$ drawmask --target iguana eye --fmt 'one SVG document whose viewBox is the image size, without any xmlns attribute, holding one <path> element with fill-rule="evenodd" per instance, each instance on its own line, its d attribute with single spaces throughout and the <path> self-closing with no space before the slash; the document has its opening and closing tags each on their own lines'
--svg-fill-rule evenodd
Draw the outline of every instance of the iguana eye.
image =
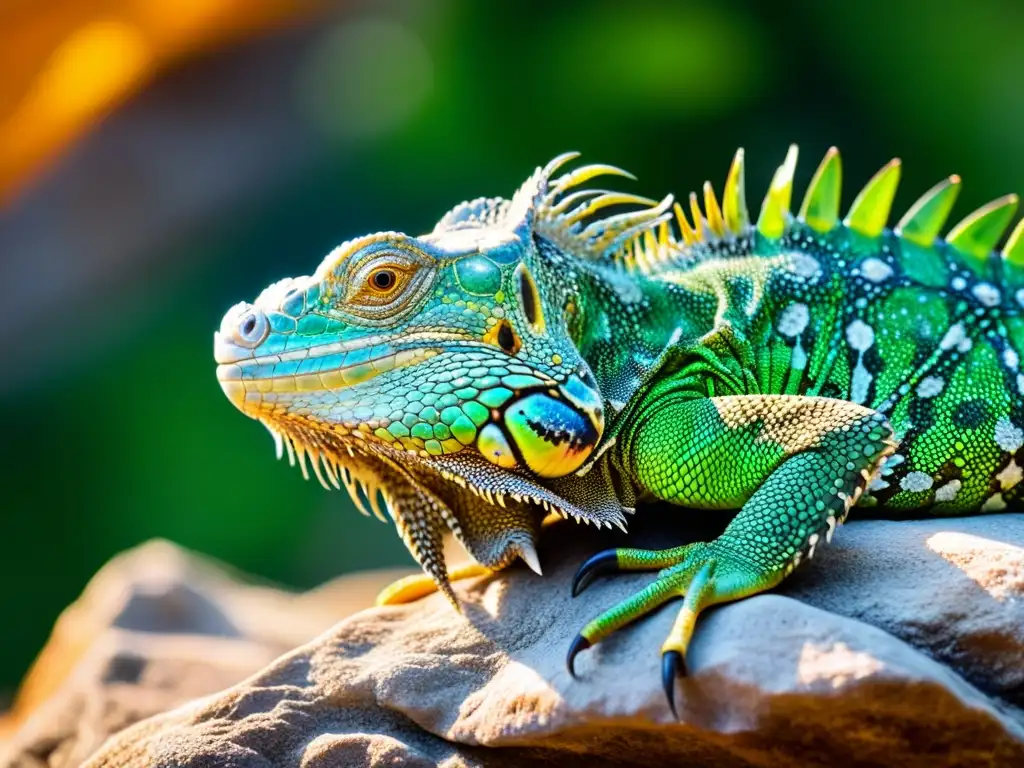
<svg viewBox="0 0 1024 768">
<path fill-rule="evenodd" d="M 393 288 L 397 285 L 397 277 L 393 269 L 389 268 L 379 268 L 370 273 L 368 280 L 368 284 L 371 289 L 383 293 L 390 293 Z"/>
<path fill-rule="evenodd" d="M 412 263 L 406 263 L 396 258 L 390 258 L 365 265 L 356 271 L 352 278 L 351 287 L 346 298 L 346 304 L 349 309 L 363 308 L 383 310 L 401 297 L 412 284 L 418 281 L 419 265 Z"/>
<path fill-rule="evenodd" d="M 374 326 L 393 324 L 408 313 L 414 312 L 427 295 L 438 272 L 436 263 L 411 245 L 407 249 L 393 246 L 388 242 L 373 242 L 362 248 L 337 256 L 331 256 L 325 282 L 326 292 L 330 297 L 330 310 L 342 319 L 358 324 Z"/>
</svg>

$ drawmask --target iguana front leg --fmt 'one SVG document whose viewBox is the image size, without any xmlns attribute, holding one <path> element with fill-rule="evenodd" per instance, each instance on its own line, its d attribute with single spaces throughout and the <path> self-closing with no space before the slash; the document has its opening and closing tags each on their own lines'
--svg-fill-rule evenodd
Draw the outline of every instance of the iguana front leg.
<svg viewBox="0 0 1024 768">
<path fill-rule="evenodd" d="M 741 509 L 719 538 L 662 551 L 619 549 L 599 553 L 582 565 L 573 584 L 574 596 L 600 573 L 622 570 L 661 570 L 653 583 L 630 599 L 606 611 L 585 626 L 570 648 L 567 661 L 571 674 L 577 653 L 675 597 L 683 597 L 683 607 L 662 649 L 664 685 L 674 712 L 674 680 L 685 671 L 685 654 L 699 613 L 709 606 L 746 597 L 774 587 L 840 523 L 886 455 L 896 449 L 891 430 L 883 415 L 847 401 L 786 395 L 750 395 L 709 398 L 662 390 L 648 397 L 626 429 L 622 460 L 639 486 L 663 500 L 691 507 Z"/>
</svg>

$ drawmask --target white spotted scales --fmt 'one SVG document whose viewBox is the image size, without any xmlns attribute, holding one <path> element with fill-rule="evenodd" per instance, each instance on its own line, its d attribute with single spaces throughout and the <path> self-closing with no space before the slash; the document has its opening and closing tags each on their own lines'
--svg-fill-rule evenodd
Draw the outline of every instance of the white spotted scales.
<svg viewBox="0 0 1024 768">
<path fill-rule="evenodd" d="M 584 185 L 600 176 L 629 176 L 613 166 L 588 165 L 565 171 L 577 155 L 565 154 L 535 172 L 511 199 L 481 198 L 456 206 L 427 236 L 383 232 L 351 240 L 335 249 L 311 276 L 284 280 L 228 312 L 214 341 L 220 384 L 235 406 L 270 429 L 279 448 L 327 485 L 346 486 L 358 505 L 394 519 L 411 552 L 454 604 L 449 580 L 524 561 L 538 572 L 540 520 L 549 512 L 602 526 L 624 526 L 640 502 L 654 497 L 675 505 L 739 511 L 717 539 L 659 552 L 623 549 L 598 554 L 582 566 L 573 587 L 577 592 L 602 571 L 636 569 L 660 571 L 651 586 L 585 625 L 569 652 L 569 668 L 580 651 L 671 598 L 683 597 L 683 609 L 662 649 L 668 697 L 701 609 L 769 589 L 822 546 L 856 504 L 889 515 L 997 512 L 1017 502 L 1024 489 L 1024 223 L 996 250 L 1016 211 L 1018 197 L 1008 194 L 972 213 L 941 237 L 961 183 L 952 175 L 924 194 L 892 227 L 889 221 L 901 167 L 893 160 L 872 177 L 840 218 L 841 169 L 838 151 L 826 153 L 796 214 L 790 212 L 797 153 L 793 146 L 770 184 L 755 222 L 747 211 L 742 150 L 734 157 L 720 201 L 709 182 L 682 207 L 670 194 L 659 201 Z M 441 542 L 450 530 L 478 562 L 449 573 Z M 421 579 L 388 591 L 389 602 L 424 594 Z"/>
</svg>

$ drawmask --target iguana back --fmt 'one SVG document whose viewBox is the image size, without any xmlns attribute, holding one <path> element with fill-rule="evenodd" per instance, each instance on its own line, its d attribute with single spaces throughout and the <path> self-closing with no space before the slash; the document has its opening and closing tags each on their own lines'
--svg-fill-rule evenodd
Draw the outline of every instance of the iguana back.
<svg viewBox="0 0 1024 768">
<path fill-rule="evenodd" d="M 843 223 L 838 220 L 838 153 L 828 153 L 810 187 L 800 217 L 785 222 L 782 237 L 766 237 L 767 224 L 734 232 L 723 218 L 713 192 L 706 188 L 706 215 L 691 205 L 697 226 L 691 226 L 680 208 L 676 219 L 692 247 L 660 258 L 648 251 L 633 256 L 631 266 L 671 292 L 678 285 L 679 314 L 695 317 L 693 295 L 707 296 L 708 329 L 731 325 L 742 342 L 752 376 L 742 376 L 735 358 L 730 359 L 733 376 L 719 375 L 719 394 L 788 394 L 837 398 L 864 405 L 887 416 L 902 446 L 890 457 L 860 503 L 904 510 L 926 507 L 935 515 L 1000 510 L 1019 497 L 1022 475 L 1019 452 L 1024 442 L 1024 374 L 1019 367 L 1024 331 L 1021 315 L 1024 299 L 1023 244 L 1019 227 L 1003 255 L 992 251 L 1018 206 L 1015 194 L 1001 198 L 970 215 L 944 239 L 938 237 L 961 184 L 954 175 L 927 192 L 892 231 L 885 226 L 899 174 L 898 161 L 885 166 L 869 183 Z M 784 185 L 793 165 L 788 162 L 781 171 Z"/>
<path fill-rule="evenodd" d="M 659 201 L 585 186 L 596 177 L 629 175 L 605 164 L 565 170 L 576 154 L 562 155 L 535 172 L 511 199 L 481 198 L 456 206 L 424 237 L 386 231 L 348 241 L 330 253 L 313 275 L 283 280 L 227 312 L 215 339 L 218 380 L 232 403 L 271 431 L 279 450 L 327 486 L 346 487 L 359 508 L 390 516 L 428 577 L 403 581 L 382 595 L 384 603 L 410 599 L 438 588 L 457 606 L 450 581 L 503 568 L 519 558 L 540 572 L 535 540 L 549 512 L 599 526 L 622 526 L 641 500 L 654 498 L 683 506 L 739 510 L 718 538 L 661 551 L 616 548 L 584 562 L 573 583 L 574 594 L 605 571 L 659 570 L 649 587 L 585 625 L 568 652 L 569 670 L 579 652 L 674 597 L 684 604 L 662 651 L 665 685 L 670 701 L 697 618 L 703 608 L 769 590 L 818 549 L 857 503 L 891 514 L 929 510 L 939 514 L 998 511 L 1018 500 L 1024 469 L 1024 373 L 1019 369 L 1024 330 L 1024 224 L 1018 225 L 1000 253 L 993 251 L 1018 206 L 1016 196 L 1003 197 L 971 214 L 940 238 L 960 183 L 952 176 L 925 194 L 891 229 L 887 227 L 900 169 L 895 160 L 871 178 L 840 221 L 840 161 L 835 149 L 826 154 L 795 216 L 790 213 L 795 146 L 773 179 L 755 223 L 747 216 L 742 149 L 732 162 L 720 203 L 710 184 L 689 199 L 689 215 L 669 196 Z M 441 545 L 450 531 L 475 560 L 449 571 Z"/>
</svg>

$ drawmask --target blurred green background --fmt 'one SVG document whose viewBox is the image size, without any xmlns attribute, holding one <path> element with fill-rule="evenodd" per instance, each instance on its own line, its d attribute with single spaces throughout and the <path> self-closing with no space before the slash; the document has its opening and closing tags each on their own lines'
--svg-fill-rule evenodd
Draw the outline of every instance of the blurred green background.
<svg viewBox="0 0 1024 768">
<path fill-rule="evenodd" d="M 345 495 L 325 492 L 273 458 L 270 436 L 230 407 L 215 381 L 211 339 L 225 309 L 281 277 L 309 273 L 336 243 L 378 229 L 429 230 L 440 215 L 463 198 L 511 193 L 535 166 L 568 149 L 633 170 L 640 194 L 685 193 L 709 179 L 720 185 L 735 147 L 747 147 L 750 204 L 754 205 L 791 141 L 803 149 L 797 183 L 803 185 L 830 144 L 843 150 L 848 195 L 894 154 L 906 162 L 898 209 L 951 171 L 966 176 L 961 213 L 1006 191 L 1024 190 L 1023 5 L 1009 0 L 728 3 L 616 1 L 482 3 L 471 0 L 411 0 L 306 7 L 249 33 L 179 56 L 8 194 L 0 216 L 0 694 L 9 696 L 59 614 L 110 555 L 157 535 L 223 559 L 245 570 L 301 589 L 349 570 L 411 562 L 391 528 L 356 514 Z M 0 24 L 0 48 L 8 48 L 16 29 Z"/>
</svg>

